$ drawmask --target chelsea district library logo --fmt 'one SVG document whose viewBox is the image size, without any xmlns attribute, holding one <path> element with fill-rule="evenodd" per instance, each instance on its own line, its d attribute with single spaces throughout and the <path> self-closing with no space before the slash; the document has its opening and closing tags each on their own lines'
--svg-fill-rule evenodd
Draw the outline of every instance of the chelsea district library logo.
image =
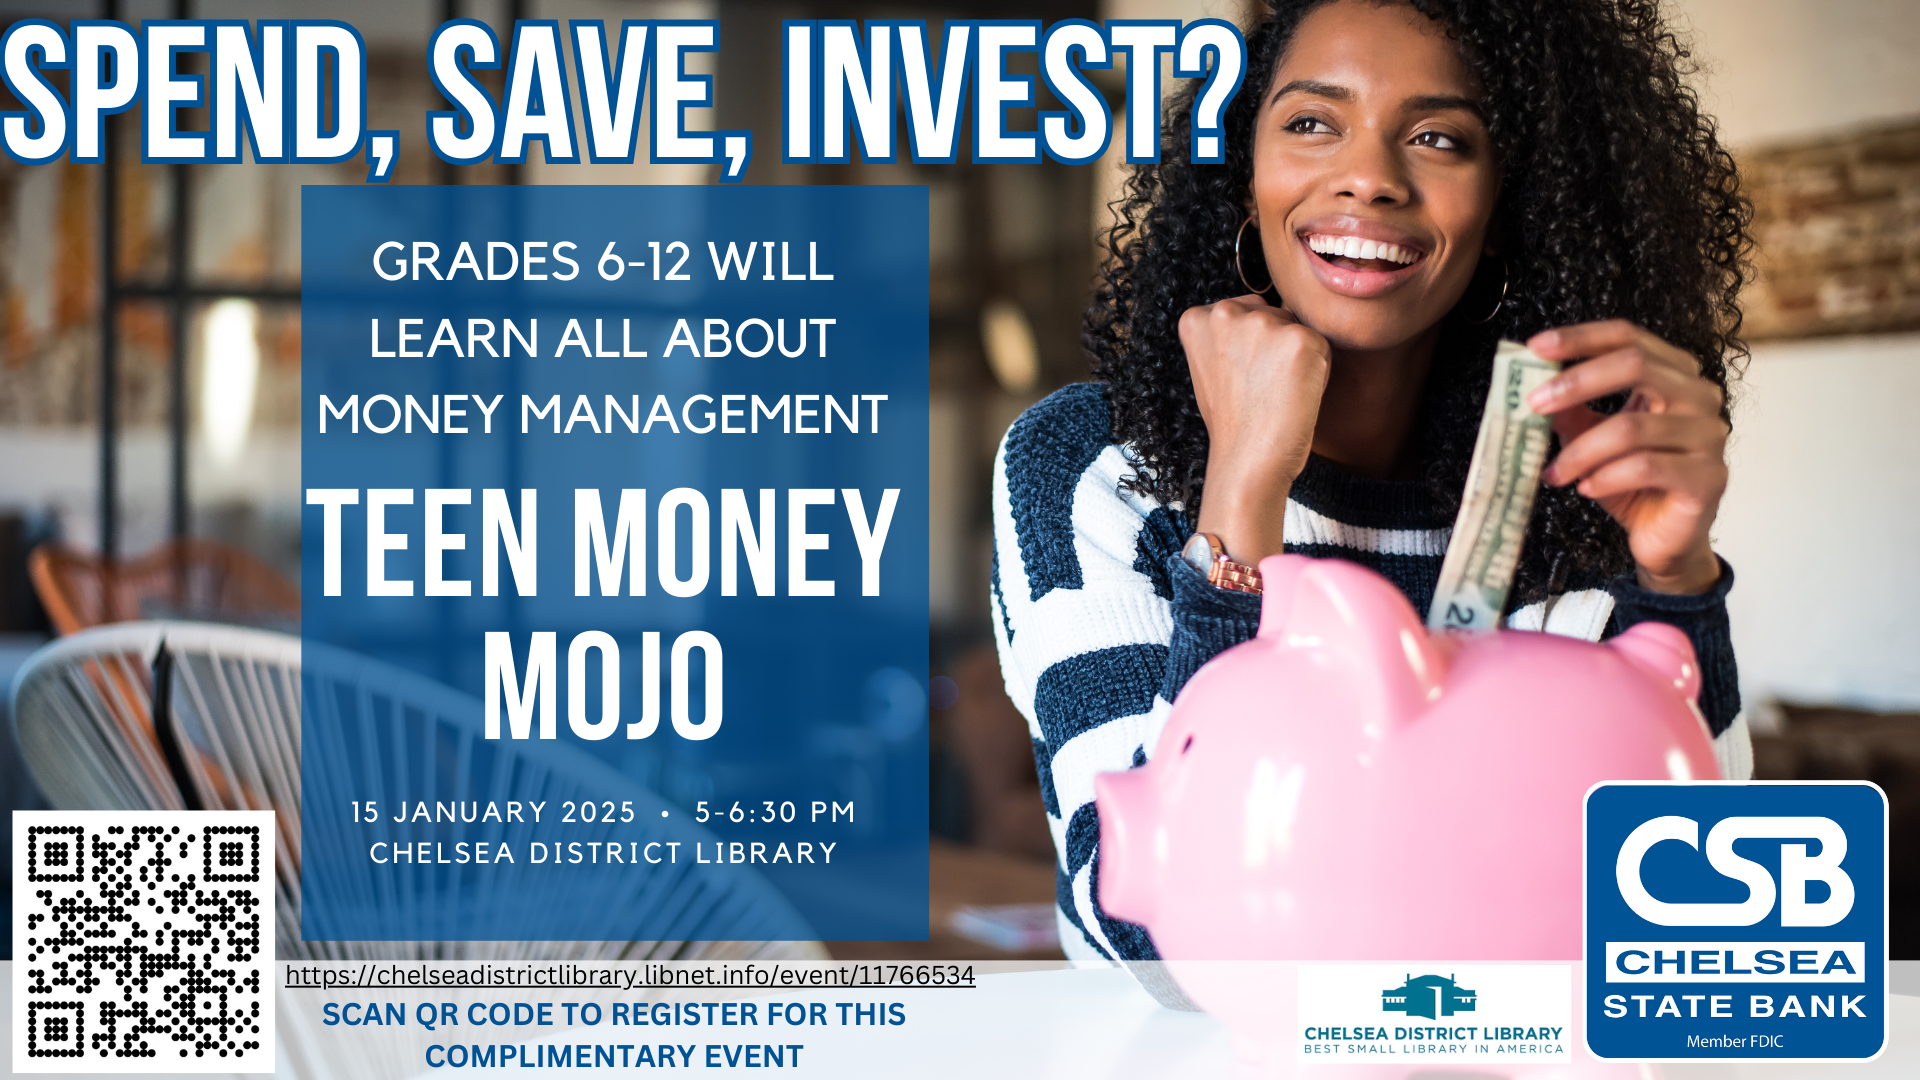
<svg viewBox="0 0 1920 1080">
<path fill-rule="evenodd" d="M 1585 806 L 1586 1039 L 1597 1057 L 1635 1059 L 1859 1060 L 1878 1056 L 1886 1041 L 1887 887 L 1887 803 L 1879 787 L 1863 782 L 1724 784 L 1600 784 L 1589 791 Z"/>
<path fill-rule="evenodd" d="M 1382 1008 L 1386 1011 L 1403 1013 L 1411 1017 L 1434 1019 L 1453 1016 L 1456 1012 L 1472 1012 L 1475 1006 L 1475 994 L 1470 990 L 1460 988 L 1452 977 L 1443 977 L 1436 975 L 1424 975 L 1417 977 L 1409 976 L 1401 986 L 1382 992 Z"/>
<path fill-rule="evenodd" d="M 1565 964 L 1448 965 L 1446 975 L 1427 968 L 1374 964 L 1302 965 L 1298 968 L 1298 1060 L 1307 1063 L 1367 1063 L 1485 1064 L 1560 1063 L 1572 1061 L 1573 968 Z"/>
</svg>

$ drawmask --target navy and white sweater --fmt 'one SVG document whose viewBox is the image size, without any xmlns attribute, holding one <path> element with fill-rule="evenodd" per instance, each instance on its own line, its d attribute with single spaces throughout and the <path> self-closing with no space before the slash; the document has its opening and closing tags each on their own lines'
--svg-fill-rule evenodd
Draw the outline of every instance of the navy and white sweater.
<svg viewBox="0 0 1920 1080">
<path fill-rule="evenodd" d="M 1154 947 L 1142 928 L 1108 917 L 1096 903 L 1099 828 L 1093 796 L 1093 776 L 1146 762 L 1185 680 L 1208 659 L 1256 634 L 1261 598 L 1214 587 L 1178 556 L 1193 527 L 1181 508 L 1121 489 L 1121 481 L 1135 470 L 1110 438 L 1109 412 L 1100 383 L 1068 385 L 1028 410 L 1009 430 L 996 457 L 993 496 L 995 530 L 992 587 L 995 632 L 1007 691 L 1028 722 L 1044 800 L 1058 853 L 1057 890 L 1063 947 L 1073 958 L 1155 959 Z M 1401 588 L 1418 612 L 1429 608 L 1453 522 L 1421 482 L 1364 480 L 1314 456 L 1292 487 L 1284 521 L 1287 552 L 1346 559 L 1377 570 Z M 1509 626 L 1597 640 L 1648 619 L 1668 622 L 1690 635 L 1702 669 L 1701 711 L 1708 721 L 1724 776 L 1743 779 L 1751 773 L 1751 743 L 1742 717 L 1724 599 L 1733 577 L 1726 566 L 1715 589 L 1701 596 L 1671 596 L 1643 590 L 1631 578 L 1590 583 L 1511 613 Z"/>
</svg>

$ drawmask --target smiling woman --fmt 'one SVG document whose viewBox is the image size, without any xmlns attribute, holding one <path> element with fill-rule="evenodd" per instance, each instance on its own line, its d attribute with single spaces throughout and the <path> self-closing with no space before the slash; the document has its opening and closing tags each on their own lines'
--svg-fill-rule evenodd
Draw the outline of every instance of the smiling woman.
<svg viewBox="0 0 1920 1080">
<path fill-rule="evenodd" d="M 1743 355 L 1735 296 L 1746 274 L 1749 211 L 1728 158 L 1683 80 L 1687 59 L 1651 0 L 1281 0 L 1248 35 L 1249 74 L 1224 119 L 1229 150 L 1221 166 L 1187 162 L 1191 94 L 1170 104 L 1162 164 L 1139 167 L 1129 181 L 1084 337 L 1101 383 L 1065 388 L 1030 411 L 1008 431 L 996 472 L 994 607 L 1007 689 L 1028 718 L 1057 847 L 1063 941 L 1070 954 L 1152 958 L 1151 939 L 1100 909 L 1093 774 L 1145 761 L 1187 676 L 1258 628 L 1261 558 L 1282 551 L 1355 561 L 1385 574 L 1421 612 L 1428 608 L 1461 494 L 1499 338 L 1524 338 L 1537 354 L 1568 366 L 1528 399 L 1557 435 L 1505 616 L 1509 626 L 1599 639 L 1652 619 L 1686 631 L 1702 667 L 1701 707 L 1729 778 L 1751 772 L 1724 603 L 1733 575 L 1707 543 L 1725 481 L 1727 363 Z"/>
</svg>

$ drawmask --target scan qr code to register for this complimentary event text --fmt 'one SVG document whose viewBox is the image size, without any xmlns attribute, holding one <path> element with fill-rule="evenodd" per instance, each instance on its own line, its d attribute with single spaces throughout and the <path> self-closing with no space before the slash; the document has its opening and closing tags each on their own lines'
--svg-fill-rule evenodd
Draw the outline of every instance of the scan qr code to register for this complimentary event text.
<svg viewBox="0 0 1920 1080">
<path fill-rule="evenodd" d="M 12 1031 L 14 1072 L 272 1072 L 274 1067 L 274 816 L 271 812 L 55 811 L 14 813 Z"/>
</svg>

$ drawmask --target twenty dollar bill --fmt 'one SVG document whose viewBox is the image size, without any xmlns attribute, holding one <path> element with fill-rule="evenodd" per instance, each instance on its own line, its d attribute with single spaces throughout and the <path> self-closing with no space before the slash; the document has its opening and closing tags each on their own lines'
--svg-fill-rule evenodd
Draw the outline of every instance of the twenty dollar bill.
<svg viewBox="0 0 1920 1080">
<path fill-rule="evenodd" d="M 1494 356 L 1493 375 L 1458 514 L 1445 555 L 1428 620 L 1429 628 L 1457 633 L 1481 633 L 1496 630 L 1517 567 L 1551 433 L 1551 419 L 1536 413 L 1525 402 L 1532 390 L 1558 373 L 1558 364 L 1540 358 L 1522 344 L 1502 340 Z"/>
</svg>

